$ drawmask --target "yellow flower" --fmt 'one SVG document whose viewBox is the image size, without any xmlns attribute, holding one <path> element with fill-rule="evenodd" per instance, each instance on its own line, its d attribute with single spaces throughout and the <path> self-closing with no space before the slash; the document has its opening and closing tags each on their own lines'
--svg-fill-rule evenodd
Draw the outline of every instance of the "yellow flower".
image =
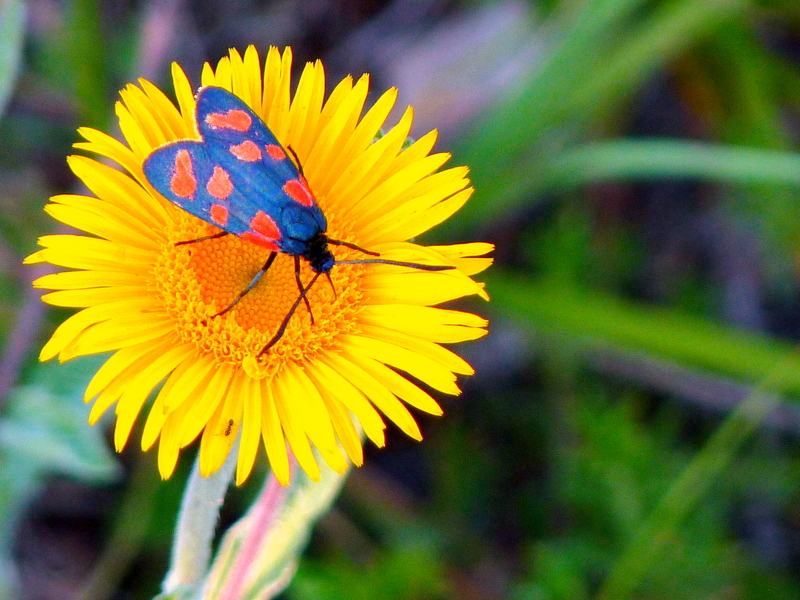
<svg viewBox="0 0 800 600">
<path fill-rule="evenodd" d="M 54 291 L 42 298 L 51 305 L 83 309 L 62 322 L 41 352 L 40 360 L 113 352 L 86 387 L 85 400 L 95 399 L 89 422 L 94 423 L 116 402 L 115 446 L 121 451 L 150 394 L 157 389 L 141 438 L 145 451 L 159 439 L 158 462 L 162 478 L 172 475 L 181 450 L 200 436 L 200 470 L 206 476 L 219 469 L 239 435 L 236 480 L 240 484 L 250 473 L 262 440 L 275 477 L 284 484 L 290 480 L 290 452 L 312 479 L 321 475 L 312 446 L 337 473 L 347 469 L 346 457 L 359 466 L 363 459 L 358 423 L 373 443 L 384 446 L 384 415 L 409 436 L 421 440 L 421 433 L 406 404 L 435 415 L 442 410 L 429 394 L 397 372 L 404 372 L 441 393 L 459 394 L 455 375 L 474 373 L 466 362 L 439 344 L 477 339 L 486 333 L 486 320 L 472 314 L 433 306 L 472 294 L 487 298 L 483 286 L 468 277 L 488 267 L 491 244 L 480 243 L 427 247 L 407 241 L 448 218 L 472 195 L 465 166 L 438 171 L 450 156 L 444 153 L 430 154 L 437 134 L 432 131 L 405 148 L 413 117 L 410 107 L 384 136 L 378 134 L 395 102 L 396 90 L 386 91 L 362 117 L 369 77 L 343 79 L 325 100 L 325 75 L 320 61 L 305 66 L 293 98 L 290 92 L 292 53 L 270 48 L 263 71 L 256 50 L 250 46 L 242 56 L 234 49 L 213 68 L 206 63 L 201 84 L 220 86 L 240 97 L 261 117 L 283 145 L 293 149 L 328 223 L 328 235 L 377 252 L 385 259 L 457 267 L 448 271 L 430 272 L 389 265 L 336 264 L 330 273 L 333 285 L 318 284 L 307 294 L 314 320 L 302 305 L 289 322 L 284 335 L 267 353 L 260 354 L 298 297 L 292 257 L 281 253 L 261 281 L 232 310 L 220 316 L 263 265 L 270 251 L 233 235 L 190 244 L 176 244 L 220 231 L 168 202 L 146 181 L 141 164 L 154 149 L 173 140 L 196 138 L 195 101 L 186 74 L 175 64 L 172 73 L 178 108 L 156 87 L 144 79 L 123 89 L 115 110 L 127 145 L 99 131 L 82 127 L 79 132 L 87 141 L 75 145 L 117 163 L 123 171 L 83 156 L 69 157 L 69 166 L 95 196 L 59 195 L 45 208 L 54 218 L 91 235 L 45 235 L 27 263 L 46 262 L 73 269 L 39 278 L 34 285 Z M 365 258 L 355 250 L 340 246 L 332 247 L 338 261 Z M 303 260 L 302 280 L 307 283 L 313 273 Z"/>
</svg>

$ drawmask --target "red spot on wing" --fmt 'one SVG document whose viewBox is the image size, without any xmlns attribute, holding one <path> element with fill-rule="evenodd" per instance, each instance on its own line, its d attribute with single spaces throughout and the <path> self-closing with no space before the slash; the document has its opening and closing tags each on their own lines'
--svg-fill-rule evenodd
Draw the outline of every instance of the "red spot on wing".
<svg viewBox="0 0 800 600">
<path fill-rule="evenodd" d="M 282 237 L 280 231 L 274 220 L 267 214 L 259 209 L 256 214 L 250 221 L 249 225 L 252 231 L 265 238 L 271 240 L 278 240 Z"/>
<path fill-rule="evenodd" d="M 212 113 L 208 114 L 205 118 L 206 124 L 213 128 L 222 129 L 232 129 L 240 132 L 244 132 L 248 130 L 252 123 L 252 119 L 248 113 L 239 109 L 233 109 L 226 112 Z"/>
<path fill-rule="evenodd" d="M 265 146 L 267 152 L 272 159 L 277 161 L 281 161 L 286 159 L 286 154 L 282 147 L 276 144 L 269 144 Z"/>
<path fill-rule="evenodd" d="M 227 172 L 221 166 L 215 166 L 211 177 L 206 185 L 207 191 L 214 197 L 218 199 L 225 199 L 230 195 L 233 190 L 233 185 Z"/>
<path fill-rule="evenodd" d="M 227 207 L 221 204 L 212 204 L 210 208 L 210 215 L 213 222 L 217 225 L 224 228 L 227 224 L 229 215 L 229 211 Z"/>
<path fill-rule="evenodd" d="M 249 231 L 241 233 L 239 237 L 257 245 L 268 249 L 272 251 L 280 251 L 280 247 L 272 240 L 264 237 L 260 234 Z"/>
<path fill-rule="evenodd" d="M 197 182 L 193 172 L 191 156 L 188 150 L 184 149 L 179 149 L 175 157 L 174 170 L 170 182 L 170 189 L 174 195 L 184 198 L 192 199 L 196 190 Z"/>
<path fill-rule="evenodd" d="M 246 140 L 237 145 L 232 145 L 229 149 L 232 154 L 239 159 L 248 162 L 256 162 L 262 159 L 262 153 L 257 144 L 249 140 Z"/>
<path fill-rule="evenodd" d="M 315 199 L 305 180 L 301 175 L 299 179 L 288 180 L 283 187 L 283 191 L 292 199 L 305 206 L 310 207 L 315 204 Z"/>
</svg>

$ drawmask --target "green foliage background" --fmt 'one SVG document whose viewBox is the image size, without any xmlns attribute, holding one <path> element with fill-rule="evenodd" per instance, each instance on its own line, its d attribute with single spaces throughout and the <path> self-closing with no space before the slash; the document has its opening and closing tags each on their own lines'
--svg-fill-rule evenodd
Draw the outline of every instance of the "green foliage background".
<svg viewBox="0 0 800 600">
<path fill-rule="evenodd" d="M 421 420 L 428 439 L 420 446 L 394 435 L 387 450 L 368 453 L 367 466 L 354 472 L 334 510 L 321 522 L 286 598 L 294 600 L 451 598 L 528 600 L 641 599 L 787 599 L 800 597 L 800 354 L 800 300 L 797 265 L 800 231 L 800 7 L 790 0 L 544 0 L 519 7 L 526 18 L 525 40 L 539 49 L 497 99 L 449 135 L 455 163 L 470 165 L 477 193 L 464 210 L 429 236 L 428 241 L 485 239 L 498 244 L 497 265 L 484 276 L 493 302 L 468 307 L 492 318 L 492 335 L 462 350 L 478 371 L 460 399 L 443 399 L 446 417 Z M 0 597 L 50 598 L 54 588 L 85 598 L 149 598 L 157 593 L 189 458 L 171 482 L 159 482 L 151 459 L 133 447 L 118 461 L 108 452 L 102 427 L 89 429 L 80 396 L 97 360 L 38 367 L 35 353 L 64 313 L 44 312 L 28 282 L 37 274 L 19 266 L 39 235 L 55 231 L 41 210 L 48 196 L 77 188 L 64 163 L 79 124 L 112 129 L 115 91 L 140 75 L 163 81 L 169 60 L 179 58 L 190 73 L 231 46 L 292 44 L 301 60 L 322 57 L 335 76 L 379 63 L 381 33 L 407 26 L 419 46 L 457 16 L 493 8 L 481 3 L 348 2 L 284 3 L 68 0 L 61 2 L 0 0 L 0 203 L 0 407 Z M 56 573 L 34 558 L 79 526 L 92 534 L 70 540 L 70 549 L 87 548 L 87 560 Z M 479 88 L 481 59 L 500 69 L 514 52 L 474 43 L 460 68 Z M 152 24 L 171 25 L 182 42 L 159 52 Z M 56 484 L 73 490 L 83 513 L 63 502 L 42 506 Z M 256 489 L 233 490 L 223 518 L 235 519 Z M 389 70 L 375 74 L 380 84 L 394 85 Z"/>
</svg>

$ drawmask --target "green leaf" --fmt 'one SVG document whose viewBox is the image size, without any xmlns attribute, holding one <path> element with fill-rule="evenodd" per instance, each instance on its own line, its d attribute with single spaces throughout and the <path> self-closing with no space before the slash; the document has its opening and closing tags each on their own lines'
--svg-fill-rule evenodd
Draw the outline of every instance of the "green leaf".
<svg viewBox="0 0 800 600">
<path fill-rule="evenodd" d="M 486 280 L 494 305 L 514 314 L 533 328 L 561 332 L 579 339 L 593 347 L 608 347 L 645 353 L 670 360 L 683 365 L 712 371 L 752 382 L 762 381 L 779 363 L 786 366 L 775 377 L 770 389 L 786 392 L 800 393 L 800 358 L 795 345 L 761 334 L 737 329 L 706 319 L 667 308 L 630 301 L 601 292 L 578 289 L 560 280 L 530 278 L 517 273 L 500 272 L 496 268 Z"/>
<path fill-rule="evenodd" d="M 67 365 L 47 364 L 39 366 L 34 372 L 31 384 L 14 389 L 9 395 L 6 412 L 0 420 L 0 515 L 0 574 L 5 570 L 10 579 L 0 581 L 0 597 L 9 590 L 3 588 L 2 581 L 10 581 L 13 587 L 13 564 L 10 558 L 11 539 L 18 520 L 28 502 L 36 493 L 46 477 L 56 473 L 95 483 L 113 481 L 120 473 L 119 467 L 104 441 L 102 431 L 87 424 L 89 410 L 82 400 L 83 391 L 90 378 L 96 371 L 102 357 L 74 359 Z"/>
<path fill-rule="evenodd" d="M 99 432 L 87 424 L 88 411 L 82 402 L 55 395 L 42 386 L 32 385 L 15 389 L 10 399 L 11 410 L 7 418 L 0 421 L 0 449 L 18 460 L 25 460 L 30 466 L 43 472 L 60 473 L 87 481 L 109 481 L 118 471 L 117 464 Z"/>
<path fill-rule="evenodd" d="M 22 45 L 24 37 L 25 15 L 25 4 L 20 0 L 0 0 L 0 115 L 2 115 L 9 99 L 18 73 L 22 55 Z"/>
<path fill-rule="evenodd" d="M 550 190 L 570 187 L 601 181 L 629 179 L 692 178 L 738 184 L 777 184 L 800 185 L 800 153 L 723 145 L 705 142 L 670 139 L 628 139 L 587 144 L 565 153 L 548 164 L 544 173 L 539 173 L 539 181 L 528 180 L 530 185 Z"/>
</svg>

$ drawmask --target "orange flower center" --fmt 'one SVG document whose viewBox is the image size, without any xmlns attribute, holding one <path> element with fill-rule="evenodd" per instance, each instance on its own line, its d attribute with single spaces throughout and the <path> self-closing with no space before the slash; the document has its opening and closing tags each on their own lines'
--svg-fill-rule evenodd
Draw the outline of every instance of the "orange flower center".
<svg viewBox="0 0 800 600">
<path fill-rule="evenodd" d="M 313 323 L 305 303 L 300 304 L 279 341 L 266 353 L 259 355 L 273 337 L 300 294 L 295 278 L 295 265 L 293 257 L 280 253 L 269 269 L 252 289 L 230 310 L 221 315 L 247 287 L 266 262 L 271 252 L 234 235 L 179 245 L 174 243 L 214 234 L 217 230 L 176 208 L 174 226 L 167 232 L 162 254 L 154 269 L 154 281 L 158 293 L 163 299 L 167 313 L 175 320 L 177 332 L 183 341 L 195 343 L 201 353 L 213 353 L 218 361 L 240 365 L 246 360 L 256 359 L 262 376 L 272 374 L 287 360 L 298 360 L 334 345 L 338 334 L 354 330 L 356 317 L 362 304 L 360 282 L 365 268 L 360 265 L 337 265 L 330 272 L 333 288 L 323 274 L 307 295 L 313 314 Z M 301 280 L 307 286 L 315 274 L 301 257 Z M 339 259 L 358 258 L 353 251 L 337 247 L 332 249 Z"/>
</svg>

